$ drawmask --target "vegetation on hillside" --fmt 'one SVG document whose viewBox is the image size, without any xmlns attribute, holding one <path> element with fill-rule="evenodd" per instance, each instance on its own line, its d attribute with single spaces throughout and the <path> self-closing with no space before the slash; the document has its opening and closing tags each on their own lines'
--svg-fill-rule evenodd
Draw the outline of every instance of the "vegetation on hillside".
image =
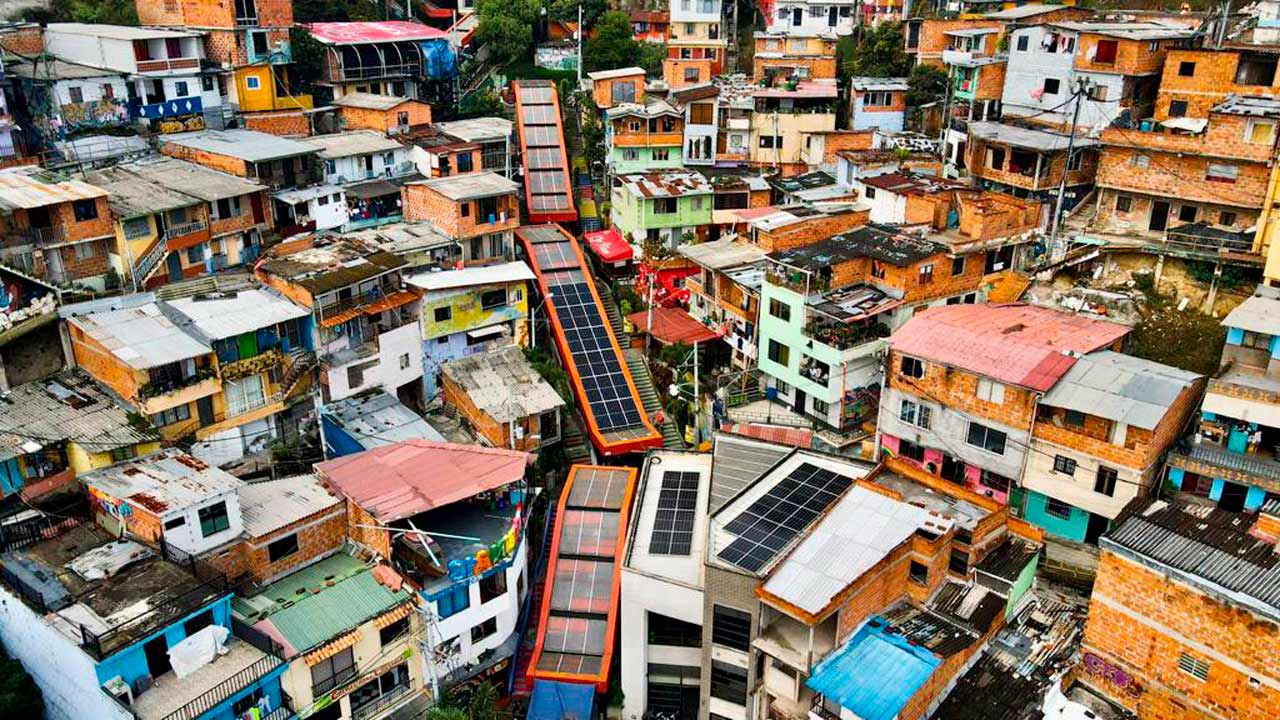
<svg viewBox="0 0 1280 720">
<path fill-rule="evenodd" d="M 1147 302 L 1142 306 L 1142 316 L 1132 332 L 1133 355 L 1208 376 L 1217 372 L 1226 336 L 1226 330 L 1217 319 L 1190 308 L 1178 311 L 1176 298 L 1149 292 Z"/>
</svg>

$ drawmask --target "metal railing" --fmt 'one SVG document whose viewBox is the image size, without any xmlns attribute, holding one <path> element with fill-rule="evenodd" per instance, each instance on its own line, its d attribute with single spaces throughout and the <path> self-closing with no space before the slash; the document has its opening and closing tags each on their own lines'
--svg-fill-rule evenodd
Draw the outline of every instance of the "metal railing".
<svg viewBox="0 0 1280 720">
<path fill-rule="evenodd" d="M 226 415 L 228 418 L 240 416 L 281 401 L 281 393 L 264 394 L 261 398 L 253 398 L 242 407 L 234 408 L 228 403 Z"/>
<path fill-rule="evenodd" d="M 202 231 L 206 228 L 206 223 L 202 220 L 196 220 L 194 221 L 177 225 L 169 226 L 165 233 L 165 239 L 180 237 Z"/>
<path fill-rule="evenodd" d="M 60 227 L 28 227 L 22 233 L 38 246 L 45 246 L 65 242 L 66 238 L 65 234 Z"/>
<path fill-rule="evenodd" d="M 80 629 L 82 647 L 97 659 L 102 660 L 131 643 L 134 639 L 163 628 L 180 617 L 208 604 L 225 592 L 226 584 L 224 577 L 205 581 L 178 596 L 154 605 L 146 611 L 102 632 L 96 633 L 81 624 Z"/>
<path fill-rule="evenodd" d="M 410 691 L 410 685 L 404 684 L 396 687 L 380 696 L 376 700 L 356 708 L 352 708 L 352 720 L 365 720 L 376 715 L 405 697 Z M 377 682 L 376 677 L 372 682 Z"/>
<path fill-rule="evenodd" d="M 138 261 L 135 266 L 134 279 L 141 284 L 149 278 L 167 254 L 167 247 L 164 239 L 158 239 Z"/>
<path fill-rule="evenodd" d="M 172 713 L 164 717 L 164 720 L 193 720 L 260 680 L 264 676 L 281 665 L 284 660 L 274 655 L 268 654 Z"/>
<path fill-rule="evenodd" d="M 353 81 L 394 76 L 408 76 L 416 74 L 419 70 L 419 65 L 415 63 L 399 64 L 332 68 L 328 73 L 333 81 Z"/>
<path fill-rule="evenodd" d="M 138 73 L 159 72 L 170 70 L 187 70 L 199 68 L 200 64 L 199 58 L 179 58 L 137 61 L 136 65 Z"/>
</svg>

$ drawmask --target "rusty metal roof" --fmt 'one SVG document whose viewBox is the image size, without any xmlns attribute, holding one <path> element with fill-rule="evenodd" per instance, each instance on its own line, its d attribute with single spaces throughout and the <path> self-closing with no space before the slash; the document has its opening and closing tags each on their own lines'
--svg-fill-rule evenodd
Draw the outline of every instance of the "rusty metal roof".
<svg viewBox="0 0 1280 720">
<path fill-rule="evenodd" d="M 67 178 L 51 172 L 30 166 L 0 170 L 0 209 L 10 211 L 18 209 L 32 209 L 61 203 L 108 196 L 107 191 L 76 179 Z"/>
</svg>

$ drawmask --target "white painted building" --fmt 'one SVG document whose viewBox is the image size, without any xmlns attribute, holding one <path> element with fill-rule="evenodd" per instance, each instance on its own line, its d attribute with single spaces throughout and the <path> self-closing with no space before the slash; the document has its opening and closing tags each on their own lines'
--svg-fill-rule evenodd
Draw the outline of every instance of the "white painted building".
<svg viewBox="0 0 1280 720">
<path fill-rule="evenodd" d="M 675 717 L 697 717 L 699 688 L 702 676 L 703 575 L 712 461 L 712 454 L 659 450 L 647 456 L 638 484 L 622 570 L 620 607 L 623 719 L 636 720 L 656 712 Z M 676 508 L 674 520 L 665 517 L 671 507 Z"/>
<path fill-rule="evenodd" d="M 770 32 L 830 33 L 841 36 L 851 34 L 856 24 L 856 8 L 859 4 L 852 0 L 782 0 L 775 5 L 772 13 L 765 16 L 766 29 Z"/>
<path fill-rule="evenodd" d="M 412 161 L 409 148 L 379 132 L 368 130 L 356 130 L 307 138 L 303 142 L 316 148 L 324 170 L 324 182 L 333 185 L 344 185 L 373 179 L 398 177 L 412 173 L 416 169 Z"/>
<path fill-rule="evenodd" d="M 411 322 L 376 335 L 376 343 L 364 343 L 352 348 L 350 335 L 340 339 L 328 348 L 332 358 L 327 370 L 330 400 L 340 400 L 372 387 L 380 387 L 393 395 L 400 387 L 420 380 L 423 374 L 421 344 L 417 325 Z"/>
<path fill-rule="evenodd" d="M 289 189 L 272 194 L 276 204 L 277 228 L 292 226 L 296 228 L 308 228 L 313 231 L 321 231 L 339 227 L 348 222 L 350 215 L 344 189 L 333 185 L 319 185 L 306 188 Z"/>
</svg>

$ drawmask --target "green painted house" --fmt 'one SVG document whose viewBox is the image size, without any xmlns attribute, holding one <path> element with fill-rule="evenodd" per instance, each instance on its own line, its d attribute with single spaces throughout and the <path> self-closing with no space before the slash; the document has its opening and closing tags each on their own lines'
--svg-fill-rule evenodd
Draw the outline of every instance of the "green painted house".
<svg viewBox="0 0 1280 720">
<path fill-rule="evenodd" d="M 605 110 L 605 140 L 608 164 L 614 174 L 646 172 L 664 169 L 677 169 L 683 167 L 684 118 L 682 113 L 663 100 L 652 99 L 643 104 L 627 103 Z"/>
<path fill-rule="evenodd" d="M 615 178 L 611 196 L 613 225 L 629 240 L 637 244 L 643 243 L 647 238 L 661 242 L 673 249 L 688 241 L 685 236 L 697 236 L 701 227 L 708 226 L 712 221 L 713 189 L 708 180 L 699 173 L 683 169 L 639 174 L 622 175 Z"/>
</svg>

